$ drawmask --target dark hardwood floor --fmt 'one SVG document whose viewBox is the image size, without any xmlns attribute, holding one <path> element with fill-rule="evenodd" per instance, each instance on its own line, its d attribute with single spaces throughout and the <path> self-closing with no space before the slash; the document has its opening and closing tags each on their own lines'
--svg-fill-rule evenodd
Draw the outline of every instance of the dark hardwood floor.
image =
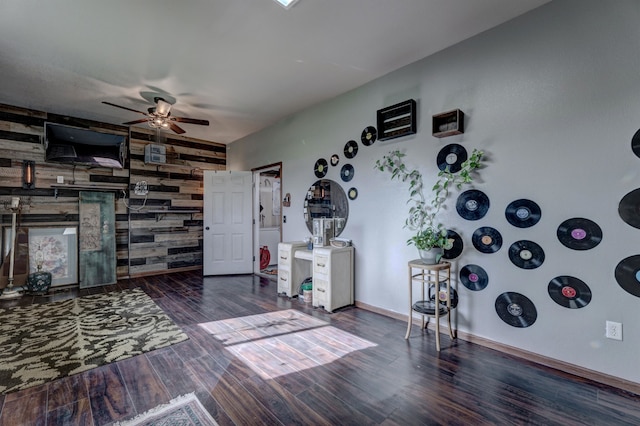
<svg viewBox="0 0 640 426">
<path fill-rule="evenodd" d="M 451 342 L 446 334 L 442 335 L 443 351 L 436 352 L 433 331 L 421 333 L 416 325 L 408 342 L 404 338 L 406 323 L 350 306 L 330 314 L 294 299 L 276 296 L 276 282 L 256 276 L 201 277 L 199 271 L 119 281 L 117 285 L 83 291 L 81 295 L 141 287 L 189 334 L 191 340 L 22 391 L 0 396 L 0 425 L 108 425 L 115 421 L 131 418 L 184 393 L 194 392 L 220 425 L 357 425 L 506 424 L 609 425 L 640 425 L 640 396 L 573 376 L 461 340 Z M 269 315 L 268 324 L 287 324 L 286 320 L 278 322 L 273 315 L 301 318 L 302 329 L 276 333 L 263 325 L 261 330 L 246 325 L 257 324 L 255 315 L 294 309 Z M 1 302 L 27 304 L 74 297 L 80 292 L 72 290 L 49 297 L 24 297 L 18 302 Z M 242 320 L 222 321 L 248 316 Z M 198 324 L 211 323 L 205 328 Z"/>
</svg>

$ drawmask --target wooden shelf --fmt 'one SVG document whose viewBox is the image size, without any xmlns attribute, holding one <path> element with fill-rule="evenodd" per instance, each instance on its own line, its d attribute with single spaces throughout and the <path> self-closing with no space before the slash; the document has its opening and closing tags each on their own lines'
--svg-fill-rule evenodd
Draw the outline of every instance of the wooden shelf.
<svg viewBox="0 0 640 426">
<path fill-rule="evenodd" d="M 432 133 L 434 137 L 441 138 L 464 133 L 464 114 L 460 109 L 450 111 L 441 113 L 432 116 Z"/>
</svg>

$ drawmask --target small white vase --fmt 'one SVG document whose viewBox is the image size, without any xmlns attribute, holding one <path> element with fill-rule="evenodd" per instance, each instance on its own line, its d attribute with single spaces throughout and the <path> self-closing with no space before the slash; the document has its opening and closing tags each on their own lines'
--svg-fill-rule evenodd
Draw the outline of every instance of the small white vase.
<svg viewBox="0 0 640 426">
<path fill-rule="evenodd" d="M 426 250 L 418 250 L 420 258 L 427 264 L 435 264 L 439 263 L 442 257 L 444 251 L 442 247 L 436 247 Z"/>
</svg>

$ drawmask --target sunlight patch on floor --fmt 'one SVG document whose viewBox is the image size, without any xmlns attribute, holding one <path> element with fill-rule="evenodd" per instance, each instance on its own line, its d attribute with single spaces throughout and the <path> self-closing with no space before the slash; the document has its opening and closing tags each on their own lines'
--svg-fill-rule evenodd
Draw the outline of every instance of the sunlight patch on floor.
<svg viewBox="0 0 640 426">
<path fill-rule="evenodd" d="M 228 350 L 245 363 L 263 378 L 268 379 L 329 363 L 355 351 L 377 346 L 373 343 L 332 326 L 326 322 L 295 310 L 286 310 L 198 324 L 199 326 L 226 346 Z"/>
</svg>

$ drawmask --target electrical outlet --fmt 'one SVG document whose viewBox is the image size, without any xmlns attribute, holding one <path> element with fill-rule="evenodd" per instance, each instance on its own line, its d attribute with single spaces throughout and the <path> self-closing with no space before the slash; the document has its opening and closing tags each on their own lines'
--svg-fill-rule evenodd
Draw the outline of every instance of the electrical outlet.
<svg viewBox="0 0 640 426">
<path fill-rule="evenodd" d="M 59 184 L 63 184 L 64 182 L 64 176 L 57 176 L 57 183 Z"/>
<path fill-rule="evenodd" d="M 605 337 L 616 340 L 622 340 L 622 333 L 623 329 L 622 327 L 622 323 L 615 322 L 611 321 L 606 321 L 606 330 Z"/>
<path fill-rule="evenodd" d="M 136 195 L 143 196 L 147 195 L 149 191 L 148 190 L 148 185 L 146 181 L 140 181 L 138 182 L 137 182 L 134 188 L 134 192 Z"/>
</svg>

